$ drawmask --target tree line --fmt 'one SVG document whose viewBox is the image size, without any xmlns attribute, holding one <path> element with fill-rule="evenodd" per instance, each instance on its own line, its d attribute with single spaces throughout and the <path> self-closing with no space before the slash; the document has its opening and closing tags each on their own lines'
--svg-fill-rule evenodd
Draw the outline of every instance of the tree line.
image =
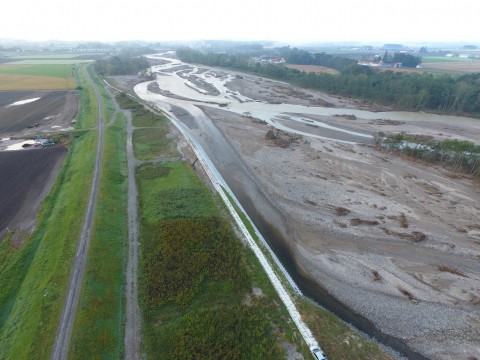
<svg viewBox="0 0 480 360">
<path fill-rule="evenodd" d="M 145 57 L 141 56 L 135 56 L 131 51 L 125 50 L 116 55 L 101 59 L 95 61 L 94 67 L 97 72 L 102 75 L 127 75 L 136 74 L 142 71 L 147 69 L 150 65 L 148 61 Z"/>
<path fill-rule="evenodd" d="M 340 74 L 335 75 L 324 73 L 309 73 L 289 68 L 276 64 L 254 62 L 248 56 L 230 53 L 206 53 L 187 48 L 177 49 L 177 55 L 182 61 L 230 68 L 253 73 L 257 75 L 288 82 L 297 85 L 322 91 L 332 94 L 356 98 L 366 102 L 373 102 L 391 106 L 398 110 L 420 110 L 444 113 L 457 113 L 474 116 L 480 116 L 480 73 L 473 73 L 460 76 L 402 73 L 389 71 L 381 72 L 374 69 L 356 64 L 355 60 L 324 54 L 314 54 L 307 58 L 303 50 L 293 49 L 288 50 L 283 54 L 287 63 L 299 63 L 314 58 L 316 65 L 328 66 L 339 70 Z"/>
<path fill-rule="evenodd" d="M 388 51 L 386 51 L 382 59 L 382 62 L 385 63 L 389 64 L 394 63 L 402 63 L 403 68 L 404 67 L 415 67 L 420 64 L 422 60 L 420 56 L 416 56 L 411 54 L 400 52 L 395 52 L 393 55 L 388 53 Z"/>
</svg>

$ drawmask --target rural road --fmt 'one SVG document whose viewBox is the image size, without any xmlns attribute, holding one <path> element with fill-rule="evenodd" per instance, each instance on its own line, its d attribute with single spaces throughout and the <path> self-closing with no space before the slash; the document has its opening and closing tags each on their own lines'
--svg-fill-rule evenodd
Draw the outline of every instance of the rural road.
<svg viewBox="0 0 480 360">
<path fill-rule="evenodd" d="M 94 84 L 87 70 L 88 80 L 93 86 L 98 105 L 98 116 L 97 120 L 98 140 L 96 159 L 87 208 L 76 254 L 62 314 L 55 339 L 53 349 L 50 358 L 52 360 L 62 360 L 67 358 L 71 335 L 80 293 L 82 285 L 89 245 L 96 204 L 102 160 L 103 140 L 104 131 L 102 102 L 97 88 Z"/>
</svg>

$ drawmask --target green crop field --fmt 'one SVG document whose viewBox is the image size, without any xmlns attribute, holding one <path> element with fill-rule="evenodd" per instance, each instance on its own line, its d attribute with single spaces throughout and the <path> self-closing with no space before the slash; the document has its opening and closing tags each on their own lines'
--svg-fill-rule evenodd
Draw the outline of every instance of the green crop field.
<svg viewBox="0 0 480 360">
<path fill-rule="evenodd" d="M 13 65 L 5 64 L 0 66 L 0 90 L 26 90 L 49 89 L 70 89 L 75 88 L 76 84 L 73 72 L 72 66 L 66 64 L 50 65 Z"/>
<path fill-rule="evenodd" d="M 72 69 L 71 65 L 42 64 L 22 65 L 10 65 L 0 65 L 0 74 L 22 75 L 27 76 L 42 76 L 62 78 L 73 78 Z"/>
</svg>

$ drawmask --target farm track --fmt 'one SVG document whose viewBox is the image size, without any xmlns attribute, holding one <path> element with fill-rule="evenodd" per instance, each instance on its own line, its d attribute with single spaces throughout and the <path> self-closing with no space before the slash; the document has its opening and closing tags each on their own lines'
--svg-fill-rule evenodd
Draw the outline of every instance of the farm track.
<svg viewBox="0 0 480 360">
<path fill-rule="evenodd" d="M 53 350 L 51 354 L 50 359 L 54 360 L 67 358 L 71 335 L 83 279 L 91 234 L 91 230 L 93 222 L 99 184 L 99 178 L 102 162 L 103 141 L 104 131 L 102 101 L 97 88 L 94 84 L 94 90 L 98 105 L 97 130 L 98 128 L 98 141 L 95 166 L 91 187 L 90 194 L 81 234 L 79 241 L 63 310 L 54 343 Z M 88 81 L 92 84 L 94 83 L 87 72 Z"/>
</svg>

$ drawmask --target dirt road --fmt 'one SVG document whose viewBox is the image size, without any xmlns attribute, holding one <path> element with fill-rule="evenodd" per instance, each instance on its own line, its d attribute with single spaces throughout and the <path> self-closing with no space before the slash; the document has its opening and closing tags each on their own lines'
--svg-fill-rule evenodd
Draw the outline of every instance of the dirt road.
<svg viewBox="0 0 480 360">
<path fill-rule="evenodd" d="M 138 286 L 137 279 L 138 257 L 138 233 L 137 192 L 135 177 L 135 169 L 136 163 L 133 150 L 132 139 L 133 130 L 131 112 L 126 110 L 127 122 L 127 155 L 128 177 L 128 231 L 129 237 L 128 244 L 128 255 L 126 277 L 126 305 L 125 344 L 125 359 L 131 360 L 140 358 L 140 347 L 141 343 L 140 326 L 140 312 L 138 302 Z"/>
<path fill-rule="evenodd" d="M 97 121 L 98 137 L 98 141 L 95 166 L 87 208 L 81 234 L 78 245 L 73 268 L 71 275 L 61 319 L 58 327 L 53 349 L 50 359 L 54 360 L 61 359 L 66 359 L 67 357 L 72 330 L 80 293 L 85 269 L 92 226 L 93 222 L 99 184 L 99 178 L 102 162 L 103 138 L 104 129 L 103 118 L 103 110 L 100 95 L 96 87 L 94 86 L 95 93 L 98 104 L 98 116 Z M 89 76 L 88 81 L 93 84 L 92 80 Z"/>
</svg>

